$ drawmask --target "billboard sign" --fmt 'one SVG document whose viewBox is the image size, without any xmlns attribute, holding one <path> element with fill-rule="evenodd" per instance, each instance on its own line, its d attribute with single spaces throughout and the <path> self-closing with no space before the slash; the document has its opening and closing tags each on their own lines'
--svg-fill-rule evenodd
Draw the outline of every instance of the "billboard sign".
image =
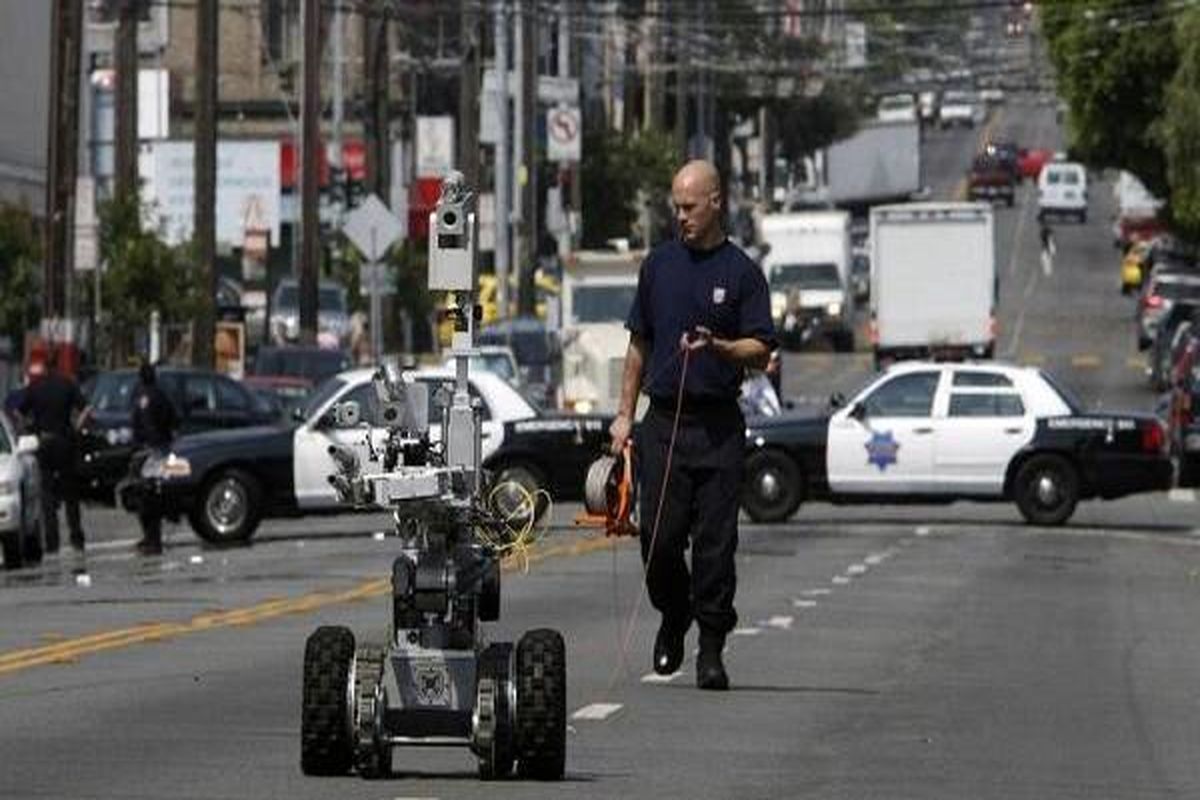
<svg viewBox="0 0 1200 800">
<path fill-rule="evenodd" d="M 274 245 L 280 242 L 280 144 L 276 141 L 219 141 L 217 150 L 216 233 L 217 241 L 236 247 L 243 247 L 249 231 L 252 241 L 266 231 Z M 142 198 L 150 211 L 149 226 L 158 229 L 169 244 L 179 244 L 191 238 L 194 224 L 194 144 L 190 141 L 164 141 L 144 144 L 139 159 L 139 170 L 142 181 Z"/>
</svg>

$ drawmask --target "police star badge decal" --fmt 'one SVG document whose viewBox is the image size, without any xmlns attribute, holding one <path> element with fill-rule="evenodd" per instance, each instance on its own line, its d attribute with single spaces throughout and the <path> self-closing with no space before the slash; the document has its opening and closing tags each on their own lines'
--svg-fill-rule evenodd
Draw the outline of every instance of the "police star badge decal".
<svg viewBox="0 0 1200 800">
<path fill-rule="evenodd" d="M 878 467 L 881 473 L 889 466 L 897 463 L 897 455 L 900 448 L 900 444 L 895 439 L 891 431 L 872 432 L 872 437 L 864 444 L 868 455 L 867 462 Z"/>
</svg>

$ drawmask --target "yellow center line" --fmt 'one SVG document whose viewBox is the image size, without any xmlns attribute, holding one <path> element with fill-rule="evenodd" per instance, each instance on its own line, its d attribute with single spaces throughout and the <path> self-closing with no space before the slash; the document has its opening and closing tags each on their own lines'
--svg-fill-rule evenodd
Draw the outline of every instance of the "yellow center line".
<svg viewBox="0 0 1200 800">
<path fill-rule="evenodd" d="M 1071 366 L 1078 368 L 1098 368 L 1101 364 L 1101 360 L 1098 356 L 1092 355 L 1078 355 L 1071 358 Z"/>
<path fill-rule="evenodd" d="M 312 592 L 289 598 L 274 597 L 249 607 L 224 611 L 208 610 L 186 621 L 178 622 L 154 622 L 72 638 L 63 638 L 61 634 L 54 634 L 61 640 L 41 646 L 21 649 L 0 654 L 0 675 L 45 665 L 75 663 L 83 656 L 131 646 L 140 643 L 159 642 L 169 638 L 225 628 L 248 626 L 291 614 L 304 614 L 326 607 L 354 602 L 385 595 L 390 592 L 390 579 L 375 577 L 344 590 Z M 526 565 L 561 556 L 577 556 L 609 547 L 613 541 L 604 537 L 582 539 L 570 545 L 549 546 L 530 553 L 525 558 L 509 557 L 502 564 L 503 571 L 511 572 L 524 569 Z"/>
</svg>

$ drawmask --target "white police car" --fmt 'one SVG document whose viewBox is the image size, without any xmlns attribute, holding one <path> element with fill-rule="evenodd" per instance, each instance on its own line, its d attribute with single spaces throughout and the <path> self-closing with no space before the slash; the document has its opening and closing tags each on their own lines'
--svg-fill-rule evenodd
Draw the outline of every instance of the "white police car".
<svg viewBox="0 0 1200 800">
<path fill-rule="evenodd" d="M 363 440 L 363 429 L 339 430 L 334 421 L 333 407 L 349 401 L 357 402 L 366 420 L 378 419 L 372 369 L 355 369 L 338 374 L 319 387 L 291 424 L 211 431 L 177 437 L 166 456 L 152 458 L 143 466 L 140 478 L 123 487 L 122 503 L 130 508 L 145 492 L 154 492 L 168 518 L 187 517 L 198 536 L 212 544 L 232 544 L 249 540 L 263 518 L 346 511 L 328 477 L 337 471 L 329 449 L 332 444 L 350 445 Z M 483 371 L 470 372 L 470 392 L 479 402 L 481 418 L 481 458 L 496 487 L 517 483 L 529 494 L 544 490 L 556 501 L 580 496 L 588 466 L 607 443 L 611 415 L 553 415 L 540 412 L 498 375 Z M 437 388 L 453 382 L 453 373 L 444 369 L 414 371 L 408 377 L 428 384 L 430 434 L 435 443 L 440 437 L 442 407 L 436 399 Z M 379 448 L 388 434 L 384 427 L 371 427 L 371 436 Z M 498 502 L 516 502 L 500 496 Z"/>
<path fill-rule="evenodd" d="M 835 402 L 835 411 L 821 418 L 790 415 L 754 418 L 748 421 L 746 473 L 742 505 L 753 521 L 785 521 L 806 500 L 824 499 L 837 503 L 920 503 L 959 500 L 1014 501 L 1028 523 L 1050 525 L 1065 523 L 1081 498 L 1111 498 L 1168 488 L 1172 479 L 1162 426 L 1152 415 L 1087 413 L 1042 370 L 993 363 L 904 362 L 884 372 L 847 403 Z"/>
</svg>

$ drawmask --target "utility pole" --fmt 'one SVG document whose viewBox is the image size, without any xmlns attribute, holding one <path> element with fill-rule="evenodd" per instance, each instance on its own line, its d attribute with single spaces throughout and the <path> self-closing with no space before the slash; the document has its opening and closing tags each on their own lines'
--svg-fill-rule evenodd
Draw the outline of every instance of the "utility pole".
<svg viewBox="0 0 1200 800">
<path fill-rule="evenodd" d="M 480 81 L 480 52 L 478 19 L 470 1 L 460 0 L 461 52 L 460 87 L 458 117 L 458 153 L 457 162 L 468 186 L 479 186 L 480 166 L 478 137 Z"/>
<path fill-rule="evenodd" d="M 508 0 L 496 0 L 494 41 L 499 115 L 499 135 L 495 152 L 495 270 L 497 281 L 497 297 L 500 319 L 508 318 L 508 278 L 510 270 L 511 179 L 510 142 L 510 125 L 508 79 L 509 69 Z"/>
<path fill-rule="evenodd" d="M 318 315 L 318 289 L 320 273 L 319 164 L 320 137 L 321 21 L 321 0 L 303 0 L 303 88 L 301 137 L 302 141 L 301 194 L 301 259 L 299 281 L 299 322 L 301 343 L 311 345 L 316 343 Z"/>
<path fill-rule="evenodd" d="M 538 81 L 537 59 L 539 34 L 536 3 L 531 0 L 519 0 L 518 26 L 520 90 L 520 117 L 516 124 L 521 133 L 518 145 L 514 143 L 514 152 L 520 164 L 518 191 L 520 212 L 517 216 L 519 227 L 519 243 L 516 262 L 518 284 L 517 289 L 517 314 L 525 317 L 535 312 L 534 289 L 534 275 L 538 254 L 538 190 L 539 184 L 535 142 L 536 120 L 538 109 L 537 89 Z"/>
<path fill-rule="evenodd" d="M 581 75 L 582 48 L 572 49 L 570 32 L 573 10 L 573 0 L 560 0 L 559 40 L 560 44 L 558 70 L 560 77 L 568 77 L 572 75 Z M 574 212 L 576 220 L 582 220 L 582 199 L 581 170 L 579 162 L 572 162 L 569 167 L 570 193 L 570 208 Z M 572 245 L 576 242 L 572 234 L 567 241 Z"/>
<path fill-rule="evenodd" d="M 675 103 L 674 136 L 678 153 L 682 156 L 686 156 L 688 148 L 689 74 L 690 49 L 687 41 L 688 27 L 686 18 L 687 6 L 681 3 L 676 9 L 674 38 L 675 44 Z"/>
<path fill-rule="evenodd" d="M 527 163 L 525 159 L 525 140 L 527 127 L 526 88 L 529 77 L 525 69 L 524 56 L 525 51 L 526 17 L 524 0 L 513 0 L 513 12 L 512 27 L 513 34 L 512 57 L 514 62 L 512 73 L 515 83 L 512 90 L 512 140 L 511 144 L 512 172 L 510 220 L 512 234 L 511 265 L 517 285 L 516 299 L 519 303 L 521 277 L 527 257 L 527 244 L 525 230 L 525 186 L 528 180 Z M 501 318 L 508 318 L 510 314 L 510 305 L 506 303 L 500 310 Z"/>
<path fill-rule="evenodd" d="M 343 147 L 344 93 L 344 19 L 341 2 L 336 2 L 333 7 L 330 30 L 330 36 L 333 44 L 332 67 L 332 81 L 333 85 L 331 139 L 329 161 L 332 195 L 335 199 L 334 210 L 336 225 L 340 228 L 341 221 L 349 207 L 348 182 L 344 167 Z"/>
<path fill-rule="evenodd" d="M 125 199 L 136 195 L 138 187 L 138 105 L 137 101 L 138 81 L 138 58 L 137 29 L 139 17 L 140 0 L 121 0 L 118 12 L 118 21 L 115 44 L 115 68 L 116 72 L 115 111 L 115 179 L 116 197 Z"/>
<path fill-rule="evenodd" d="M 196 4 L 194 174 L 194 235 L 201 293 L 192 344 L 192 364 L 198 367 L 211 369 L 215 367 L 215 299 L 217 288 L 216 248 L 217 113 L 219 62 L 218 58 L 219 0 L 198 0 Z"/>
<path fill-rule="evenodd" d="M 364 122 L 367 180 L 369 191 L 384 199 L 389 198 L 390 176 L 389 125 L 389 71 L 388 22 L 383 7 L 367 8 L 363 16 L 364 78 L 364 91 L 366 103 L 366 117 Z"/>
<path fill-rule="evenodd" d="M 83 27 L 83 6 L 76 0 L 55 0 L 52 10 L 51 93 L 48 115 L 47 177 L 45 195 L 43 331 L 48 332 L 66 316 L 66 284 L 71 273 L 73 212 L 78 159 L 78 138 L 81 50 Z"/>
</svg>

